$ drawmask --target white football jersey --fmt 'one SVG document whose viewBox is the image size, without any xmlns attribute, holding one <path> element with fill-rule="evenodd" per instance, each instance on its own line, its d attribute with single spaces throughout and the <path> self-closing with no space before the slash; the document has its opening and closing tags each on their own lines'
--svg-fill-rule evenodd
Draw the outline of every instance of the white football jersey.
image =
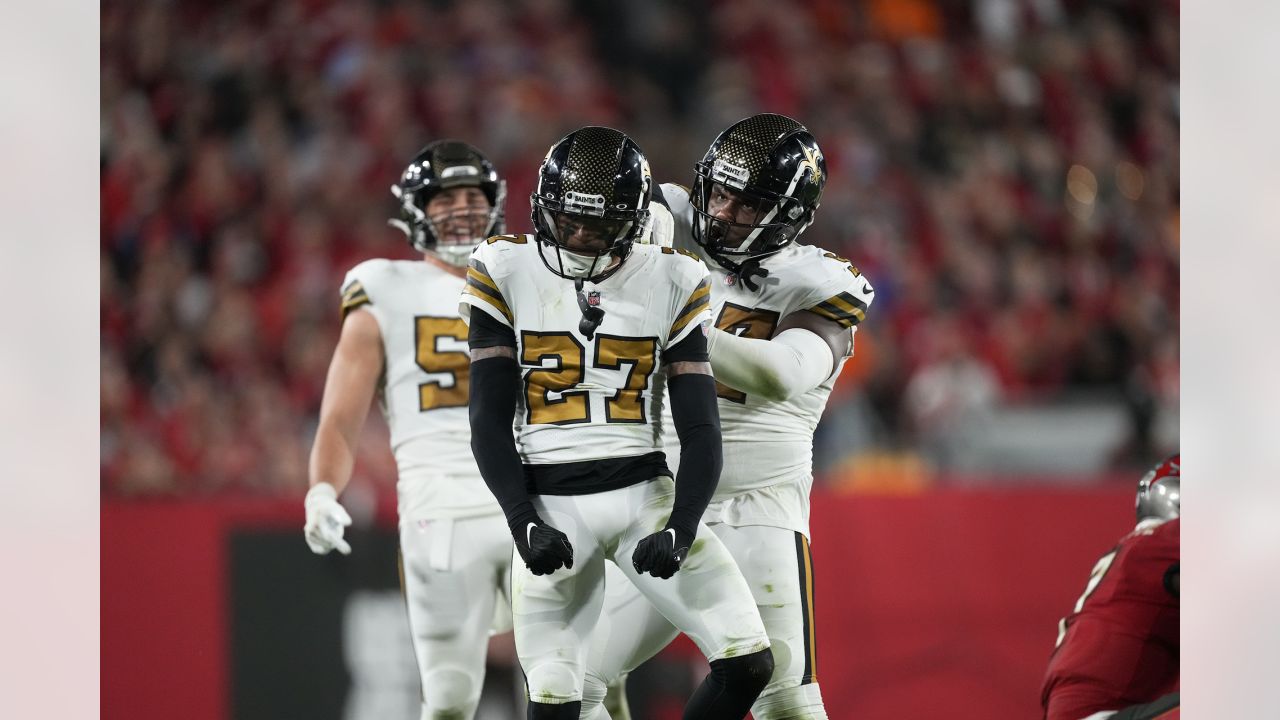
<svg viewBox="0 0 1280 720">
<path fill-rule="evenodd" d="M 713 503 L 704 518 L 708 522 L 775 525 L 808 534 L 809 494 L 812 484 L 812 439 L 835 380 L 843 366 L 843 359 L 821 385 L 788 401 L 774 402 L 719 385 L 719 408 L 723 438 L 724 466 Z M 770 339 L 784 316 L 805 309 L 847 327 L 852 335 L 875 295 L 869 282 L 847 260 L 817 247 L 792 243 L 763 263 L 770 275 L 756 280 L 759 290 L 753 292 L 710 258 L 706 263 L 711 269 L 711 310 L 714 326 L 741 337 Z M 674 247 L 706 256 L 692 238 L 693 210 L 687 188 L 665 183 L 661 188 L 674 219 Z"/>
<path fill-rule="evenodd" d="M 660 418 L 664 388 L 660 371 L 662 354 L 709 321 L 708 270 L 704 263 L 691 255 L 655 245 L 635 244 L 619 271 L 600 282 L 584 284 L 587 300 L 606 312 L 590 341 L 578 330 L 582 315 L 573 281 L 554 274 L 544 265 L 543 252 L 554 265 L 554 250 L 540 245 L 532 234 L 493 237 L 475 250 L 461 302 L 463 317 L 478 309 L 515 330 L 524 389 L 515 420 L 518 450 L 524 463 L 538 465 L 640 456 L 662 450 Z"/>
<path fill-rule="evenodd" d="M 342 291 L 342 316 L 357 309 L 371 313 L 378 323 L 385 353 L 384 373 L 379 393 L 381 406 L 390 430 L 391 445 L 398 467 L 399 512 L 402 520 L 458 518 L 500 512 L 499 506 L 482 479 L 471 452 L 468 411 L 469 371 L 467 328 L 458 315 L 456 299 L 465 281 L 428 262 L 377 259 L 361 263 L 347 274 Z"/>
</svg>

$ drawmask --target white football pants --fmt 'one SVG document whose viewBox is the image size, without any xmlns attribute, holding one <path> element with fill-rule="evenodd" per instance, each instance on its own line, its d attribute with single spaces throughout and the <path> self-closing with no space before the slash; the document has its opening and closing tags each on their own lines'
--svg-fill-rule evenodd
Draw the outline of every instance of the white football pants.
<svg viewBox="0 0 1280 720">
<path fill-rule="evenodd" d="M 489 635 L 511 630 L 510 612 L 507 597 L 513 541 L 503 515 L 498 514 L 458 519 L 402 520 L 400 532 L 403 582 L 414 649 L 421 678 L 423 702 L 421 720 L 472 718 L 479 702 L 483 684 Z"/>
<path fill-rule="evenodd" d="M 516 647 L 526 676 L 531 701 L 556 705 L 581 700 L 590 643 L 606 596 L 605 563 L 612 560 L 633 588 L 672 625 L 689 635 L 709 661 L 757 652 L 769 647 L 764 627 L 744 579 L 723 543 L 703 524 L 679 572 L 665 580 L 636 573 L 630 559 L 639 540 L 664 528 L 672 508 L 675 483 L 665 476 L 624 488 L 586 495 L 533 497 L 533 503 L 544 521 L 567 535 L 574 550 L 574 567 L 535 577 L 516 556 L 512 568 L 512 600 Z"/>
<path fill-rule="evenodd" d="M 733 526 L 717 523 L 708 526 L 730 551 L 747 582 L 768 634 L 776 668 L 771 680 L 752 707 L 752 716 L 758 720 L 824 720 L 826 716 L 817 682 L 812 562 L 807 538 L 801 533 L 769 526 Z M 585 720 L 606 720 L 609 716 L 599 704 L 605 693 L 605 687 L 661 651 L 679 632 L 637 589 L 611 588 L 596 632 L 592 639 L 581 718 Z"/>
</svg>

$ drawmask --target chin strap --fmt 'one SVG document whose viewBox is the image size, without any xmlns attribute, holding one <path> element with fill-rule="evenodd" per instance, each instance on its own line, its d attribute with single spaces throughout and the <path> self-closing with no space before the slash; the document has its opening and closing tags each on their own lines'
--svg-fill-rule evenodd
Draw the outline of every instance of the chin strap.
<svg viewBox="0 0 1280 720">
<path fill-rule="evenodd" d="M 590 305 L 584 292 L 584 279 L 580 277 L 574 280 L 578 306 L 583 316 L 579 323 L 579 330 L 588 340 L 592 339 L 595 331 L 601 323 L 605 314 L 604 310 L 597 306 Z"/>
<path fill-rule="evenodd" d="M 727 269 L 752 292 L 759 291 L 759 284 L 753 279 L 757 276 L 762 279 L 769 275 L 769 270 L 761 266 L 762 257 L 749 259 L 741 263 L 737 263 L 717 254 L 711 254 L 713 259 L 719 264 Z"/>
</svg>

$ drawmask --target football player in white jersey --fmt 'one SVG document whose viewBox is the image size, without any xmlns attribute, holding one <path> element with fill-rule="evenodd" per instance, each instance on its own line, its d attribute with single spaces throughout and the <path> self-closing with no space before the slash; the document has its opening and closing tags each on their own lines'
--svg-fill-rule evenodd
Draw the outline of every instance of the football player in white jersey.
<svg viewBox="0 0 1280 720">
<path fill-rule="evenodd" d="M 403 580 L 412 638 L 423 687 L 421 718 L 472 718 L 480 699 L 489 634 L 511 629 L 506 593 L 511 543 L 501 511 L 482 479 L 471 453 L 467 413 L 469 373 L 465 325 L 458 315 L 458 300 L 471 250 L 484 238 L 503 231 L 505 184 L 480 150 L 459 141 L 445 140 L 430 143 L 415 157 L 392 190 L 400 202 L 400 218 L 390 223 L 403 231 L 424 260 L 369 260 L 350 270 L 341 291 L 342 331 L 328 374 L 309 470 L 311 487 L 306 497 L 306 542 L 315 553 L 351 552 L 342 531 L 352 521 L 337 499 L 351 478 L 358 437 L 375 393 L 387 420 L 399 475 L 397 487 Z"/>
<path fill-rule="evenodd" d="M 711 302 L 714 324 L 709 337 L 710 357 L 717 383 L 725 460 L 720 483 L 703 520 L 732 553 L 746 578 L 769 635 L 776 663 L 772 679 L 751 709 L 756 720 L 826 719 L 817 679 L 812 561 L 809 546 L 809 494 L 812 484 L 812 437 L 836 377 L 853 350 L 853 334 L 874 296 L 869 282 L 845 258 L 794 241 L 813 221 L 826 179 L 825 160 L 814 138 L 802 124 L 779 114 L 760 114 L 740 120 L 717 137 L 697 167 L 693 191 L 677 185 L 663 184 L 659 201 L 666 203 L 675 219 L 674 243 L 707 259 L 712 271 Z M 592 645 L 582 718 L 598 720 L 609 716 L 598 704 L 608 683 L 614 683 L 673 640 L 677 630 L 634 591 L 612 593 Z"/>
<path fill-rule="evenodd" d="M 634 142 L 614 129 L 586 126 L 553 145 L 543 162 L 532 205 L 535 234 L 492 238 L 475 249 L 461 306 L 470 326 L 472 446 L 483 476 L 504 510 L 519 557 L 512 567 L 512 599 L 516 646 L 527 679 L 531 718 L 574 720 L 579 716 L 590 636 L 604 603 L 606 562 L 612 562 L 648 602 L 695 641 L 713 670 L 686 706 L 685 718 L 742 719 L 772 673 L 773 663 L 763 625 L 745 582 L 721 541 L 699 522 L 715 490 L 721 459 L 715 387 L 706 353 L 706 325 L 710 322 L 708 268 L 691 254 L 635 241 L 646 222 L 653 185 L 647 161 Z M 665 398 L 684 452 L 674 483 L 662 450 L 659 420 Z"/>
</svg>

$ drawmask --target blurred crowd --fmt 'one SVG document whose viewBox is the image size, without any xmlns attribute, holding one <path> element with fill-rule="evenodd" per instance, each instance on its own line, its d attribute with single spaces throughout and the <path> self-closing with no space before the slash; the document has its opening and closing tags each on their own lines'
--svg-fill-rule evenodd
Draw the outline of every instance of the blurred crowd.
<svg viewBox="0 0 1280 720">
<path fill-rule="evenodd" d="M 349 267 L 370 257 L 413 258 L 402 237 L 384 223 L 394 210 L 388 188 L 417 149 L 434 138 L 457 137 L 484 149 L 509 180 L 508 229 L 528 230 L 528 194 L 547 146 L 583 123 L 616 126 L 638 139 L 660 180 L 690 184 L 693 165 L 720 129 L 755 111 L 784 112 L 809 126 L 825 151 L 830 177 L 817 222 L 802 239 L 849 257 L 871 280 L 878 294 L 828 412 L 857 407 L 859 446 L 910 447 L 986 408 L 1084 395 L 1123 398 L 1134 422 L 1114 461 L 1150 463 L 1152 408 L 1178 402 L 1179 12 L 1177 0 L 860 0 L 585 1 L 550 0 L 239 0 L 231 2 L 144 0 L 101 7 L 101 467 L 104 494 L 295 492 L 305 487 L 306 457 L 338 325 L 338 285 Z M 384 433 L 375 422 L 362 447 L 358 473 L 382 483 L 395 477 Z"/>
</svg>

